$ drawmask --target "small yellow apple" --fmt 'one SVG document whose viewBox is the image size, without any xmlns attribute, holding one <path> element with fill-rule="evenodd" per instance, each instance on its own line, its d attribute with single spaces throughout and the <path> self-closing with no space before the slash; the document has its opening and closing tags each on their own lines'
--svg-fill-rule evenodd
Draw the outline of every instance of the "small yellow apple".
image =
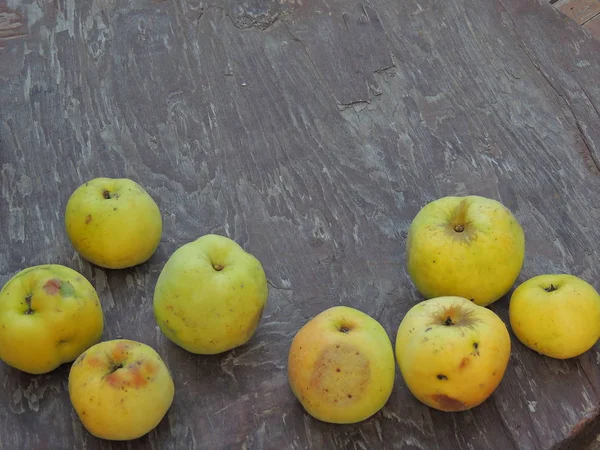
<svg viewBox="0 0 600 450">
<path fill-rule="evenodd" d="M 431 201 L 420 210 L 410 225 L 407 238 L 406 256 L 408 273 L 416 287 L 426 298 L 445 296 L 462 296 L 483 307 L 496 301 L 508 292 L 518 277 L 524 261 L 525 243 L 523 230 L 511 211 L 498 201 L 479 196 L 450 196 Z"/>
<path fill-rule="evenodd" d="M 72 366 L 69 375 L 68 384 L 70 400 L 79 418 L 86 429 L 96 437 L 109 440 L 132 440 L 145 435 L 157 426 L 166 414 L 174 399 L 174 385 L 170 372 L 158 353 L 151 347 L 140 342 L 124 339 L 117 339 L 98 343 L 79 356 Z"/>
<path fill-rule="evenodd" d="M 446 296 L 422 301 L 410 309 L 401 321 L 396 338 L 396 356 L 402 376 L 408 388 L 417 399 L 432 408 L 444 411 L 460 411 L 470 409 L 484 402 L 495 390 L 503 377 L 509 361 L 511 344 L 507 328 L 503 321 L 490 309 L 477 305 L 462 297 Z"/>
<path fill-rule="evenodd" d="M 126 178 L 95 178 L 78 187 L 72 194 L 67 203 L 65 214 L 66 232 L 75 250 L 85 259 L 98 266 L 111 269 L 119 269 L 131 267 L 147 261 L 156 251 L 162 235 L 162 219 L 160 211 L 155 201 L 138 183 Z"/>
<path fill-rule="evenodd" d="M 511 327 L 517 338 L 526 346 L 544 355 L 559 359 L 565 359 L 581 355 L 590 349 L 600 337 L 600 295 L 590 284 L 578 277 L 568 274 L 547 274 L 533 277 L 519 285 L 514 291 L 510 299 L 509 312 Z"/>
<path fill-rule="evenodd" d="M 49 372 L 57 368 L 61 364 L 75 360 L 83 351 L 100 341 L 104 324 L 103 312 L 96 291 L 89 281 L 75 270 L 65 266 L 53 264 L 28 267 L 18 272 L 5 284 L 0 292 L 0 359 L 10 366 L 27 373 L 40 374 Z"/>
<path fill-rule="evenodd" d="M 392 392 L 395 375 L 395 363 L 393 350 L 390 339 L 379 322 L 367 314 L 353 308 L 344 306 L 336 306 L 322 312 L 307 322 L 298 332 L 293 339 L 288 357 L 288 378 L 291 390 L 305 410 L 313 417 L 324 422 L 342 424 L 348 424 L 363 421 L 378 412 L 387 402 Z"/>
<path fill-rule="evenodd" d="M 191 353 L 200 354 L 215 354 L 224 352 L 247 343 L 255 333 L 267 302 L 268 290 L 266 277 L 260 261 L 230 238 L 214 234 L 207 234 L 178 248 L 171 256 L 163 268 L 156 283 L 154 294 L 154 316 L 161 330 L 168 339 Z"/>
</svg>

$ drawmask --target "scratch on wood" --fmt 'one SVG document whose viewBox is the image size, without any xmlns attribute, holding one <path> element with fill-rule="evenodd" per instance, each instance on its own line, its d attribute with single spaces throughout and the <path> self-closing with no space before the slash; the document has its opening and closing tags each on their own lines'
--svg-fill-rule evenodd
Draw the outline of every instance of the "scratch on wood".
<svg viewBox="0 0 600 450">
<path fill-rule="evenodd" d="M 3 48 L 3 41 L 19 38 L 27 35 L 27 19 L 22 13 L 17 10 L 9 9 L 7 5 L 0 3 L 0 48 Z"/>
</svg>

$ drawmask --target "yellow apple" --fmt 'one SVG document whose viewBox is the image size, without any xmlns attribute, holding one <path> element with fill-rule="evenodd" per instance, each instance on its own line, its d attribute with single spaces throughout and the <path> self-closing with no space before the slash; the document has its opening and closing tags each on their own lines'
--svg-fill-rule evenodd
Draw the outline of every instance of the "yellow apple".
<svg viewBox="0 0 600 450">
<path fill-rule="evenodd" d="M 507 328 L 503 321 L 490 309 L 477 305 L 462 297 L 444 296 L 423 301 L 412 307 L 402 319 L 397 334 L 395 352 L 402 376 L 408 388 L 417 399 L 430 407 L 444 411 L 460 411 L 470 409 L 484 402 L 495 390 L 503 377 L 509 361 L 511 344 Z"/>
<path fill-rule="evenodd" d="M 178 248 L 167 261 L 158 278 L 154 293 L 154 314 L 159 327 L 168 339 L 191 353 L 200 354 L 215 354 L 224 352 L 244 344 L 254 335 L 266 305 L 268 294 L 267 280 L 261 262 L 234 241 L 224 236 L 207 234 Z"/>
<path fill-rule="evenodd" d="M 157 426 L 166 414 L 173 401 L 174 395 L 174 385 L 170 372 L 158 353 L 148 345 L 133 340 L 117 339 L 98 343 L 79 356 L 70 369 L 68 384 L 70 399 L 74 409 L 85 428 L 96 437 L 109 440 L 131 440 L 145 435 Z"/>
<path fill-rule="evenodd" d="M 559 359 L 571 358 L 585 353 L 594 345 L 600 336 L 600 295 L 591 285 L 582 279 L 569 274 L 547 274 L 533 277 L 519 285 L 514 291 L 510 299 L 509 312 L 511 327 L 517 338 L 526 346 L 544 355 Z"/>
<path fill-rule="evenodd" d="M 479 196 L 450 196 L 431 201 L 420 210 L 409 227 L 406 250 L 407 270 L 417 289 L 427 298 L 446 296 L 461 296 L 473 301 L 478 305 L 485 306 L 495 302 L 508 292 L 516 280 L 523 265 L 525 250 L 525 242 L 523 230 L 511 211 L 498 201 Z"/>
<path fill-rule="evenodd" d="M 100 341 L 104 324 L 103 312 L 96 291 L 89 281 L 75 270 L 61 265 L 50 264 L 29 267 L 18 272 L 5 284 L 0 292 L 0 359 L 14 368 L 32 374 L 48 373 L 64 363 L 73 361 L 86 349 Z"/>
<path fill-rule="evenodd" d="M 393 350 L 390 339 L 379 322 L 367 314 L 353 308 L 344 306 L 337 306 L 325 310 L 308 321 L 297 333 L 292 342 L 288 357 L 288 378 L 291 390 L 305 410 L 313 417 L 323 422 L 345 424 L 360 422 L 372 416 L 386 404 L 392 392 L 395 375 L 395 363 Z"/>
<path fill-rule="evenodd" d="M 162 219 L 160 211 L 155 201 L 141 186 L 132 180 L 125 178 L 116 179 L 110 178 L 95 178 L 78 187 L 71 195 L 66 206 L 65 217 L 66 232 L 75 250 L 85 259 L 98 266 L 111 269 L 119 269 L 131 267 L 147 261 L 156 251 L 162 235 Z"/>
</svg>

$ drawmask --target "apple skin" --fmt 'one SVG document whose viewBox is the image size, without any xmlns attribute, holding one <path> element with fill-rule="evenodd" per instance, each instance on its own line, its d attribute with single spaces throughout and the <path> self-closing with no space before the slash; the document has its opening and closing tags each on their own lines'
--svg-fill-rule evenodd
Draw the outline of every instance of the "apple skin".
<svg viewBox="0 0 600 450">
<path fill-rule="evenodd" d="M 117 339 L 98 343 L 79 356 L 70 369 L 68 384 L 69 394 L 72 405 L 84 427 L 94 436 L 108 440 L 130 440 L 138 438 L 146 434 L 156 427 L 167 413 L 174 399 L 174 385 L 170 372 L 158 353 L 151 347 L 140 342 L 124 339 Z"/>
<path fill-rule="evenodd" d="M 449 196 L 432 201 L 423 207 L 417 214 L 410 225 L 407 238 L 406 255 L 407 271 L 416 288 L 426 298 L 445 296 L 460 296 L 474 301 L 477 305 L 486 306 L 498 300 L 510 290 L 521 271 L 525 254 L 525 238 L 522 228 L 509 209 L 498 201 L 479 196 Z"/>
<path fill-rule="evenodd" d="M 387 403 L 393 388 L 395 376 L 395 361 L 391 340 L 379 322 L 367 314 L 353 308 L 344 306 L 336 306 L 322 312 L 311 319 L 298 331 L 293 340 L 288 354 L 288 379 L 292 392 L 307 412 L 316 419 L 324 422 L 340 424 L 350 424 L 365 420 L 375 414 Z"/>
<path fill-rule="evenodd" d="M 153 308 L 156 321 L 165 336 L 183 349 L 196 354 L 219 354 L 247 343 L 255 333 L 267 302 L 268 290 L 266 276 L 259 260 L 231 239 L 215 234 L 207 234 L 178 248 L 171 256 L 161 271 L 155 287 Z"/>
<path fill-rule="evenodd" d="M 493 392 L 502 380 L 509 361 L 511 345 L 510 337 L 506 325 L 494 312 L 485 307 L 477 305 L 462 297 L 446 296 L 422 301 L 411 308 L 401 321 L 397 334 L 395 347 L 396 357 L 403 379 L 413 395 L 423 403 L 435 409 L 448 412 L 468 410 L 484 402 Z"/>
<path fill-rule="evenodd" d="M 568 274 L 546 274 L 533 277 L 520 284 L 513 292 L 509 304 L 509 316 L 512 330 L 516 337 L 526 346 L 543 355 L 558 359 L 566 359 L 581 355 L 594 346 L 600 336 L 600 295 L 590 284 L 578 277 Z"/>
<path fill-rule="evenodd" d="M 55 264 L 31 266 L 18 272 L 5 284 L 0 292 L 0 359 L 13 368 L 32 374 L 42 374 L 52 371 L 62 364 L 73 361 L 86 349 L 100 341 L 104 325 L 104 316 L 96 291 L 89 281 L 78 272 L 68 267 Z"/>
<path fill-rule="evenodd" d="M 95 178 L 78 187 L 72 194 L 67 203 L 65 214 L 66 232 L 74 248 L 83 258 L 100 267 L 111 269 L 121 269 L 136 266 L 148 260 L 156 251 L 162 235 L 162 217 L 157 204 L 143 188 L 133 180 L 125 178 Z"/>
</svg>

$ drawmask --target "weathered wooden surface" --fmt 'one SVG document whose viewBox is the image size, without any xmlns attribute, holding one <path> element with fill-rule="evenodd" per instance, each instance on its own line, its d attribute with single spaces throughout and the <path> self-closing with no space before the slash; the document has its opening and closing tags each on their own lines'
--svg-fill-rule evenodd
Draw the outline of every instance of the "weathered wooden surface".
<svg viewBox="0 0 600 450">
<path fill-rule="evenodd" d="M 600 40 L 600 13 L 599 13 L 591 19 L 587 21 L 583 24 L 583 27 L 593 36 L 597 39 Z"/>
<path fill-rule="evenodd" d="M 553 5 L 560 11 L 577 22 L 577 23 L 582 24 L 586 23 L 600 13 L 600 0 L 560 0 Z"/>
<path fill-rule="evenodd" d="M 363 310 L 380 321 L 393 339 L 403 314 L 420 299 L 405 273 L 403 262 L 406 229 L 420 206 L 442 195 L 475 193 L 499 199 L 514 211 L 527 233 L 527 257 L 519 282 L 543 272 L 570 272 L 596 284 L 600 278 L 600 207 L 600 44 L 547 4 L 523 0 L 471 1 L 313 0 L 228 0 L 223 2 L 122 0 L 0 0 L 0 284 L 26 265 L 60 263 L 77 269 L 94 283 L 103 302 L 107 323 L 104 339 L 122 336 L 148 343 L 160 352 L 173 372 L 176 386 L 175 404 L 155 431 L 129 444 L 100 441 L 85 432 L 70 405 L 66 388 L 68 364 L 47 375 L 31 376 L 0 366 L 0 448 L 126 448 L 187 449 L 248 448 L 549 449 L 578 444 L 578 432 L 589 436 L 596 425 L 600 395 L 600 345 L 574 360 L 558 361 L 536 355 L 513 338 L 513 354 L 504 380 L 490 399 L 472 411 L 444 415 L 413 399 L 398 374 L 391 401 L 376 416 L 356 426 L 329 426 L 307 417 L 288 389 L 286 374 L 287 351 L 294 334 L 306 320 L 332 305 L 345 304 Z M 166 259 L 179 246 L 208 232 L 222 233 L 234 239 L 262 260 L 271 286 L 269 304 L 256 335 L 248 345 L 217 357 L 192 356 L 165 340 L 154 323 L 151 309 L 153 286 Z M 145 185 L 164 213 L 164 238 L 150 262 L 130 270 L 104 271 L 81 260 L 68 243 L 62 221 L 68 195 L 81 183 L 95 176 L 127 176 Z M 491 307 L 507 322 L 507 297 Z"/>
<path fill-rule="evenodd" d="M 552 4 L 560 11 L 568 17 L 574 20 L 581 25 L 594 37 L 600 40 L 600 0 L 560 0 L 555 2 L 553 1 L 549 2 Z"/>
</svg>

